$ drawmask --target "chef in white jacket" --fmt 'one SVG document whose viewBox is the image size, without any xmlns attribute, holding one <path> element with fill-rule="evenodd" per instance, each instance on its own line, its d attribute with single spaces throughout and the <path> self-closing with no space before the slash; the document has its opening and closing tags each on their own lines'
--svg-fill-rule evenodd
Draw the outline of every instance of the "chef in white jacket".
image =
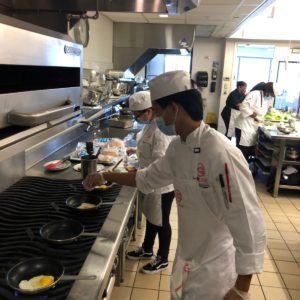
<svg viewBox="0 0 300 300">
<path fill-rule="evenodd" d="M 260 90 L 253 90 L 249 92 L 246 96 L 244 100 L 239 107 L 240 114 L 235 121 L 235 128 L 236 142 L 237 146 L 242 152 L 247 161 L 251 163 L 251 157 L 255 157 L 255 146 L 257 138 L 257 134 L 259 123 L 267 112 L 269 107 L 271 107 L 275 96 L 272 82 L 268 82 L 263 84 L 263 83 L 259 86 Z"/>
<path fill-rule="evenodd" d="M 160 272 L 168 267 L 168 257 L 172 231 L 169 220 L 171 208 L 174 197 L 174 188 L 172 184 L 167 185 L 156 189 L 152 192 L 147 194 L 139 193 L 139 201 L 142 207 L 142 211 L 146 218 L 146 228 L 145 237 L 142 246 L 134 250 L 127 253 L 127 258 L 132 260 L 145 259 L 151 259 L 153 256 L 153 248 L 156 236 L 158 234 L 159 246 L 157 255 L 153 261 L 145 265 L 141 269 L 142 273 L 151 274 Z M 128 149 L 129 154 L 136 152 L 138 157 L 139 167 L 142 169 L 147 167 L 152 163 L 164 155 L 173 137 L 164 134 L 158 128 L 154 119 L 151 99 L 149 91 L 140 91 L 129 97 L 129 108 L 133 113 L 137 122 L 145 124 L 142 130 L 137 135 L 137 149 Z"/>
<path fill-rule="evenodd" d="M 174 187 L 178 210 L 178 245 L 171 278 L 171 291 L 172 299 L 199 300 L 229 300 L 248 299 L 248 295 L 252 274 L 262 272 L 266 240 L 265 229 L 261 212 L 258 203 L 254 183 L 246 161 L 240 151 L 223 135 L 211 128 L 203 122 L 203 112 L 201 95 L 199 91 L 193 87 L 189 74 L 184 71 L 171 71 L 156 77 L 149 82 L 151 97 L 156 115 L 156 121 L 160 129 L 166 133 L 175 133 L 179 136 L 173 140 L 166 152 L 165 156 L 153 163 L 147 168 L 140 170 L 135 174 L 112 174 L 106 173 L 90 175 L 84 183 L 85 188 L 89 190 L 96 185 L 111 180 L 127 185 L 136 186 L 145 193 L 150 193 L 153 189 L 173 183 Z"/>
</svg>

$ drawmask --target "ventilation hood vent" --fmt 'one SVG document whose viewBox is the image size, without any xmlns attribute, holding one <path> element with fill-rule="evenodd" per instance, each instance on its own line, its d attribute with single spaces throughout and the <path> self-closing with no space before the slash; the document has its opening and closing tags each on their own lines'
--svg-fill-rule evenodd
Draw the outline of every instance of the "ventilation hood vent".
<svg viewBox="0 0 300 300">
<path fill-rule="evenodd" d="M 168 13 L 171 15 L 175 15 L 183 13 L 195 8 L 199 5 L 199 0 L 165 0 L 166 5 Z"/>
<path fill-rule="evenodd" d="M 67 14 L 82 15 L 88 11 L 107 12 L 125 12 L 148 13 L 168 13 L 171 15 L 179 14 L 192 9 L 198 6 L 200 0 L 131 0 L 129 1 L 121 0 L 55 0 L 0 0 L 0 13 L 53 30 L 64 33 L 67 33 L 68 28 L 67 23 Z M 76 20 L 69 25 L 73 26 Z"/>
<path fill-rule="evenodd" d="M 190 51 L 193 47 L 195 32 L 195 25 L 181 25 L 159 24 L 149 24 L 145 23 L 141 24 L 133 23 L 114 23 L 113 60 L 114 69 L 126 71 L 128 68 L 131 73 L 136 74 L 157 54 L 180 54 L 183 49 Z"/>
</svg>

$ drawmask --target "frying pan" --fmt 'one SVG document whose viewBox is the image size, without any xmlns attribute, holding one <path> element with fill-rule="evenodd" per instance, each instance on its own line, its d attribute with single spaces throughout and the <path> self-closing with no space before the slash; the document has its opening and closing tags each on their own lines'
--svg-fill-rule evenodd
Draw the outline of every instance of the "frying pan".
<svg viewBox="0 0 300 300">
<path fill-rule="evenodd" d="M 68 219 L 63 220 L 58 220 L 50 222 L 42 226 L 40 230 L 40 234 L 43 238 L 49 242 L 59 244 L 68 243 L 72 242 L 77 239 L 81 236 L 91 236 L 96 237 L 100 235 L 97 233 L 84 233 L 84 226 L 79 222 L 74 220 Z M 105 240 L 107 239 L 103 239 L 103 241 Z"/>
<path fill-rule="evenodd" d="M 50 258 L 42 257 L 38 257 L 22 261 L 11 268 L 8 272 L 6 276 L 6 280 L 8 285 L 13 289 L 21 293 L 26 294 L 37 294 L 48 290 L 53 287 L 61 280 L 94 280 L 98 277 L 94 275 L 81 275 L 76 276 L 64 275 L 64 266 L 58 260 Z M 48 275 L 54 277 L 54 282 L 50 285 L 36 289 L 27 290 L 19 288 L 19 285 L 22 280 L 28 280 L 32 278 L 41 275 Z"/>
<path fill-rule="evenodd" d="M 88 194 L 83 194 L 81 195 L 77 195 L 69 197 L 66 201 L 66 205 L 70 208 L 74 209 L 78 211 L 93 211 L 104 205 L 110 205 L 123 204 L 123 202 L 103 202 L 102 198 L 96 195 Z M 93 204 L 94 206 L 90 208 L 86 208 L 84 209 L 80 208 L 80 205 L 84 203 Z"/>
</svg>

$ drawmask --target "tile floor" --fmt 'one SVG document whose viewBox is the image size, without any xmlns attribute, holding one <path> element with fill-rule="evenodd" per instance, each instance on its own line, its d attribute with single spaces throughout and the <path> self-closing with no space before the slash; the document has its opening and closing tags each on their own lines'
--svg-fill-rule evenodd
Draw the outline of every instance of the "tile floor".
<svg viewBox="0 0 300 300">
<path fill-rule="evenodd" d="M 257 182 L 257 191 L 267 229 L 268 241 L 265 258 L 264 273 L 253 276 L 250 292 L 250 300 L 300 300 L 300 195 L 299 191 L 292 191 L 286 190 L 281 192 L 279 197 L 275 199 L 270 194 L 266 192 L 263 182 Z M 160 274 L 150 275 L 146 275 L 139 272 L 140 267 L 149 261 L 126 261 L 125 279 L 120 287 L 114 287 L 111 300 L 170 300 L 169 286 L 170 280 L 170 274 L 174 258 L 177 241 L 177 219 L 176 206 L 174 201 L 170 217 L 173 231 L 169 259 L 171 263 L 169 268 Z M 145 227 L 138 231 L 136 241 L 130 244 L 129 250 L 141 245 L 143 240 Z"/>
</svg>

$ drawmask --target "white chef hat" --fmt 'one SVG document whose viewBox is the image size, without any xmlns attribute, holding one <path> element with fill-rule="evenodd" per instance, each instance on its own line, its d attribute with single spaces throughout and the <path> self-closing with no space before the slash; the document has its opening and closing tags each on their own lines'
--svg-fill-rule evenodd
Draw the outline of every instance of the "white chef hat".
<svg viewBox="0 0 300 300">
<path fill-rule="evenodd" d="M 190 74 L 188 72 L 181 70 L 176 71 L 172 71 L 164 73 L 158 76 L 151 80 L 148 84 L 150 89 L 151 95 L 151 100 L 154 101 L 168 96 L 189 90 L 194 89 L 192 85 Z"/>
<path fill-rule="evenodd" d="M 149 91 L 140 91 L 130 96 L 129 101 L 129 109 L 133 111 L 139 111 L 144 110 L 148 108 L 152 107 L 151 99 Z"/>
</svg>

